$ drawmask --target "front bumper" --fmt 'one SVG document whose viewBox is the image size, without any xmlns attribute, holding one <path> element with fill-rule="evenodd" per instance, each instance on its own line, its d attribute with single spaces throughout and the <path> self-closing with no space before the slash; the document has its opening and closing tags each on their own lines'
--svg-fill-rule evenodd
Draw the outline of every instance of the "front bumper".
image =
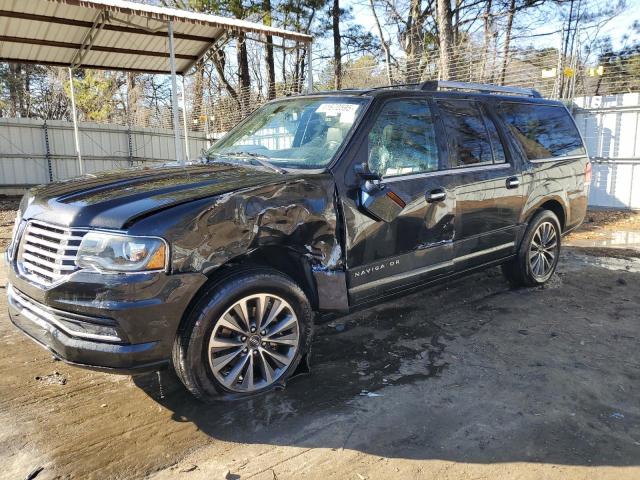
<svg viewBox="0 0 640 480">
<path fill-rule="evenodd" d="M 9 312 L 12 323 L 34 340 L 64 361 L 88 368 L 128 374 L 160 369 L 169 363 L 174 339 L 183 314 L 192 298 L 206 280 L 206 276 L 199 274 L 169 275 L 162 273 L 128 275 L 109 275 L 80 271 L 71 274 L 65 281 L 47 289 L 33 284 L 19 276 L 14 266 L 10 262 L 7 288 Z"/>
</svg>

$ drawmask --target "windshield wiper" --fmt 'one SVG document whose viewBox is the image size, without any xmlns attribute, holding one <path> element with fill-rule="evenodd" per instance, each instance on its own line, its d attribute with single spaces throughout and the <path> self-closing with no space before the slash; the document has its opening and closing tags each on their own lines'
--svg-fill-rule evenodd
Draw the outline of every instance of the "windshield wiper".
<svg viewBox="0 0 640 480">
<path fill-rule="evenodd" d="M 268 168 L 282 174 L 287 173 L 286 170 L 276 166 L 267 161 L 269 157 L 255 153 L 251 152 L 239 151 L 234 152 L 212 152 L 212 156 L 213 155 L 220 157 L 228 157 L 244 159 L 250 159 L 257 162 L 257 163 L 266 168 Z"/>
</svg>

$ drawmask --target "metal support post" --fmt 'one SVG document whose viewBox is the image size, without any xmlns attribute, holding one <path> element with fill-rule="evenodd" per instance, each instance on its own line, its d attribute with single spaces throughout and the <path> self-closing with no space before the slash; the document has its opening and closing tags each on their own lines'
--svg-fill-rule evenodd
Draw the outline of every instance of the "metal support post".
<svg viewBox="0 0 640 480">
<path fill-rule="evenodd" d="M 84 174 L 83 165 L 80 148 L 80 144 L 78 126 L 76 108 L 74 87 L 73 84 L 73 75 L 72 70 L 69 66 L 68 70 L 70 83 L 70 91 L 72 107 L 72 117 L 73 123 L 75 144 L 77 157 L 78 161 L 79 170 L 79 174 L 82 175 Z"/>
<path fill-rule="evenodd" d="M 178 109 L 177 84 L 176 79 L 176 71 L 175 50 L 173 32 L 173 22 L 169 20 L 168 25 L 169 46 L 171 77 L 171 86 L 172 96 L 171 101 L 172 105 L 173 123 L 174 134 L 175 152 L 176 161 L 183 166 L 184 162 L 182 155 L 182 151 L 180 137 L 179 114 Z"/>
<path fill-rule="evenodd" d="M 184 140 L 186 159 L 189 163 L 190 159 L 189 138 L 188 133 L 187 110 L 185 82 L 184 74 L 182 77 L 182 92 L 183 114 Z"/>
</svg>

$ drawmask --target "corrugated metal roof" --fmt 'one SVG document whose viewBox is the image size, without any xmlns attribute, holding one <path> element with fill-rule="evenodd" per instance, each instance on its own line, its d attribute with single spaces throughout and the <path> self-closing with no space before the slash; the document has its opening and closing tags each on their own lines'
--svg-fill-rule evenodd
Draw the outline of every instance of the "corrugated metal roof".
<svg viewBox="0 0 640 480">
<path fill-rule="evenodd" d="M 312 40 L 311 36 L 241 20 L 148 5 L 143 5 L 122 0 L 0 0 L 0 61 L 68 66 L 72 64 L 94 24 L 100 24 L 100 16 L 107 12 L 107 18 L 89 50 L 84 53 L 81 64 L 87 68 L 95 68 L 165 73 L 170 72 L 167 27 L 168 20 L 173 22 L 177 73 L 184 73 L 226 33 L 241 32 L 273 36 L 306 43 Z"/>
</svg>

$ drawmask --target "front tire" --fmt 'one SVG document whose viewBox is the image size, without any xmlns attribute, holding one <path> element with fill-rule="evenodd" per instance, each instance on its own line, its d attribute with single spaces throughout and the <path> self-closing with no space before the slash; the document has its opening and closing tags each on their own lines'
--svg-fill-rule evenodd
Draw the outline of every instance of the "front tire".
<svg viewBox="0 0 640 480">
<path fill-rule="evenodd" d="M 523 286 L 531 287 L 542 285 L 550 279 L 555 271 L 558 263 L 561 243 L 561 229 L 557 216 L 549 210 L 542 210 L 534 215 L 530 222 L 515 258 L 502 266 L 503 273 L 512 286 L 518 287 Z"/>
<path fill-rule="evenodd" d="M 313 315 L 309 302 L 300 287 L 288 277 L 274 270 L 263 268 L 253 268 L 236 272 L 205 290 L 187 317 L 177 336 L 173 350 L 173 362 L 177 375 L 188 390 L 197 397 L 205 401 L 211 401 L 224 396 L 245 396 L 264 392 L 284 385 L 287 379 L 295 370 L 303 357 L 309 350 L 312 335 Z"/>
</svg>

